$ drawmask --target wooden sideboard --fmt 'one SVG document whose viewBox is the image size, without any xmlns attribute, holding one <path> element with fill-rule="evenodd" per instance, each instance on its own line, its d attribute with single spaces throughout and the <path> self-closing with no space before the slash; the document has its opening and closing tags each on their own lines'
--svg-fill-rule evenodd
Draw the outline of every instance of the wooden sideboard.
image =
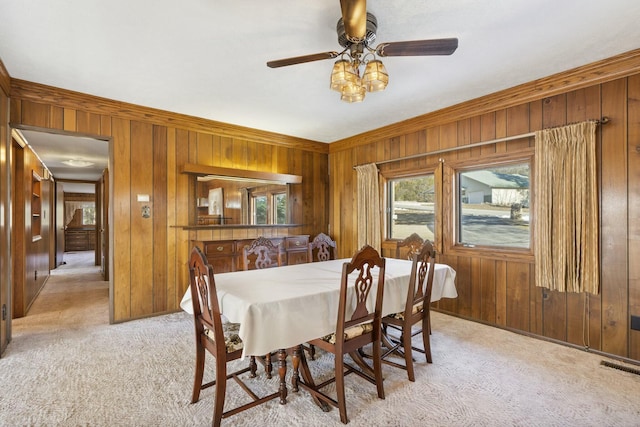
<svg viewBox="0 0 640 427">
<path fill-rule="evenodd" d="M 242 251 L 245 246 L 250 244 L 255 239 L 238 239 L 236 240 L 191 241 L 192 245 L 200 246 L 206 256 L 208 261 L 212 266 L 215 273 L 220 273 L 243 270 L 243 262 Z M 282 252 L 282 257 L 284 265 L 292 265 L 307 262 L 309 239 L 309 235 L 294 235 L 296 236 L 276 237 L 268 237 L 269 240 L 279 247 Z"/>
<path fill-rule="evenodd" d="M 65 251 L 82 251 L 95 250 L 96 234 L 95 227 L 86 227 L 82 228 L 67 228 L 65 231 Z"/>
</svg>

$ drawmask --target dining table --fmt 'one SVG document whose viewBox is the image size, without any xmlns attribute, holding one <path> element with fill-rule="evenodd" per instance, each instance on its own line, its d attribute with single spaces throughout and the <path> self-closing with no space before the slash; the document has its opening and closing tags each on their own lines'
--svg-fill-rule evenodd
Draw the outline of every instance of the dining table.
<svg viewBox="0 0 640 427">
<path fill-rule="evenodd" d="M 239 336 L 243 342 L 243 356 L 257 356 L 279 352 L 281 379 L 282 404 L 286 399 L 286 387 L 284 380 L 286 349 L 290 349 L 310 340 L 335 332 L 343 264 L 352 260 L 349 258 L 260 269 L 213 274 L 221 313 L 229 322 L 240 323 Z M 402 311 L 406 303 L 409 281 L 412 269 L 412 261 L 385 257 L 385 273 L 382 316 Z M 457 298 L 455 283 L 456 271 L 448 265 L 435 263 L 431 303 L 444 298 Z M 190 289 L 186 291 L 179 306 L 186 312 L 193 313 Z M 373 282 L 377 285 L 378 268 L 373 268 Z M 353 281 L 350 285 L 348 292 L 353 291 Z M 375 288 L 370 293 L 375 296 Z M 372 304 L 369 309 L 373 311 Z"/>
</svg>

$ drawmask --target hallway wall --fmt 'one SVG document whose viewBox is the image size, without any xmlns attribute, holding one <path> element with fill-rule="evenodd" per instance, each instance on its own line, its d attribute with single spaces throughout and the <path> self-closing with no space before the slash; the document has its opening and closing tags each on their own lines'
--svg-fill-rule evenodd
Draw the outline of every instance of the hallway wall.
<svg viewBox="0 0 640 427">
<path fill-rule="evenodd" d="M 10 216 L 10 179 L 9 156 L 11 150 L 9 128 L 9 109 L 10 79 L 9 74 L 0 59 L 0 248 L 4 248 L 0 252 L 0 358 L 11 338 L 10 321 L 11 315 L 10 296 L 11 276 L 10 251 L 5 249 L 10 248 L 10 230 L 9 226 Z"/>
</svg>

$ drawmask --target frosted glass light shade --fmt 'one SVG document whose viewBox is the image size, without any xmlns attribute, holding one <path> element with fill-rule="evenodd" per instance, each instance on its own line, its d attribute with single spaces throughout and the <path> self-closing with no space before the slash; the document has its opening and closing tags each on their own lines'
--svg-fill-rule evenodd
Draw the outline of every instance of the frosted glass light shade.
<svg viewBox="0 0 640 427">
<path fill-rule="evenodd" d="M 388 74 L 384 65 L 380 60 L 372 60 L 367 63 L 362 79 L 366 90 L 370 92 L 375 92 L 384 90 L 388 84 L 389 78 Z"/>
<path fill-rule="evenodd" d="M 335 62 L 331 75 L 330 89 L 340 92 L 342 91 L 343 86 L 356 83 L 358 79 L 358 75 L 354 72 L 352 64 L 348 60 L 342 59 Z"/>
</svg>

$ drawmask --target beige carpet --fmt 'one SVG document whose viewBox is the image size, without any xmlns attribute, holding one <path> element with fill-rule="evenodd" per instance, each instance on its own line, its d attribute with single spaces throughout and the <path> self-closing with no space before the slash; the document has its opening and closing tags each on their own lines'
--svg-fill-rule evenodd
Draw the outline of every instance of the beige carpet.
<svg viewBox="0 0 640 427">
<path fill-rule="evenodd" d="M 27 317 L 13 321 L 13 339 L 0 363 L 0 426 L 207 426 L 211 423 L 212 389 L 205 391 L 197 404 L 189 404 L 193 376 L 194 352 L 192 319 L 184 312 L 114 325 L 108 325 L 108 287 L 85 254 L 69 254 L 66 265 L 56 269 Z M 416 383 L 408 382 L 405 372 L 384 365 L 386 400 L 378 400 L 373 386 L 355 376 L 347 377 L 348 414 L 353 426 L 640 426 L 640 376 L 600 365 L 600 356 L 519 335 L 433 312 L 432 365 L 417 355 Z M 340 426 L 338 411 L 323 413 L 314 405 L 306 392 L 289 393 L 289 403 L 283 406 L 274 401 L 224 420 L 223 426 Z M 331 371 L 332 358 L 324 353 L 312 366 L 315 375 L 321 379 Z M 266 380 L 263 375 L 254 381 L 257 391 L 269 392 L 277 388 L 277 379 Z M 229 404 L 247 396 L 233 383 L 228 394 Z"/>
</svg>

